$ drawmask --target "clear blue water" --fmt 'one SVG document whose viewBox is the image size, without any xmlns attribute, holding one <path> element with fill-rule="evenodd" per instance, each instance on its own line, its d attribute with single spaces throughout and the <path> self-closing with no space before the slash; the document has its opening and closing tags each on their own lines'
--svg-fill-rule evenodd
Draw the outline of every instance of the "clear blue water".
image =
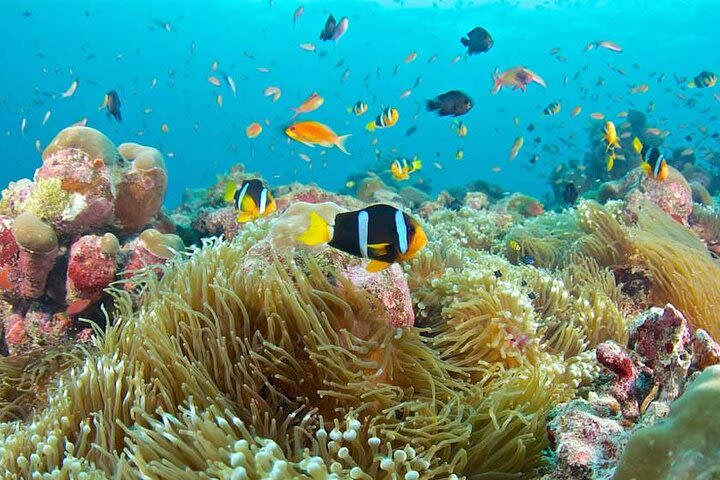
<svg viewBox="0 0 720 480">
<path fill-rule="evenodd" d="M 589 148 L 589 112 L 600 111 L 612 118 L 620 111 L 657 103 L 648 123 L 672 132 L 665 145 L 695 147 L 683 138 L 703 125 L 718 130 L 714 89 L 686 90 L 672 76 L 692 77 L 702 70 L 719 71 L 718 0 L 550 1 L 407 2 L 269 1 L 34 1 L 4 0 L 0 5 L 0 63 L 4 69 L 0 94 L 0 184 L 31 175 L 40 163 L 36 139 L 44 146 L 63 128 L 87 116 L 89 125 L 102 131 L 116 143 L 133 141 L 157 147 L 165 154 L 170 178 L 167 205 L 177 204 L 185 187 L 206 187 L 231 165 L 241 162 L 273 184 L 314 181 L 333 190 L 341 188 L 348 174 L 367 169 L 377 147 L 387 156 L 394 147 L 401 156 L 419 155 L 436 191 L 478 178 L 502 184 L 503 188 L 541 196 L 548 191 L 547 176 L 555 164 L 582 157 Z M 300 118 L 323 121 L 340 134 L 353 133 L 347 144 L 351 157 L 333 149 L 321 158 L 320 149 L 287 142 L 283 132 L 294 107 L 315 90 L 326 98 L 324 107 Z M 450 128 L 451 120 L 424 111 L 424 100 L 450 89 L 465 90 L 476 105 L 463 119 L 470 129 L 467 137 L 459 139 Z M 546 78 L 548 89 L 532 84 L 525 93 L 506 90 L 491 96 L 491 71 L 523 64 Z M 486 27 L 496 40 L 491 52 L 466 58 L 459 38 L 476 25 Z M 317 38 L 328 14 L 349 17 L 349 32 L 335 45 Z M 401 116 L 398 126 L 370 135 L 363 128 L 384 105 L 397 107 Z M 108 89 L 117 89 L 123 104 L 123 123 L 112 122 L 98 107 Z M 237 98 L 225 84 L 217 88 L 206 81 L 215 60 L 237 82 Z M 621 54 L 604 50 L 582 51 L 588 41 L 613 40 L 625 48 Z M 525 134 L 526 146 L 515 161 L 507 162 L 509 148 L 518 134 Z M 271 122 L 257 139 L 246 139 L 245 128 L 250 122 Z M 369 113 L 358 119 L 345 110 L 358 99 L 369 103 Z M 554 100 L 563 102 L 563 111 L 555 117 L 541 118 L 541 109 Z M 561 148 L 557 155 L 546 154 L 530 140 L 536 136 Z M 262 94 L 272 84 L 284 92 L 276 104 Z M 81 83 L 73 98 L 59 98 L 76 77 Z M 646 83 L 651 87 L 647 94 L 629 95 L 630 86 Z M 397 98 L 420 77 L 423 81 L 406 100 Z M 298 48 L 304 42 L 313 42 L 325 56 Z M 699 101 L 693 109 L 677 98 L 679 92 Z M 306 10 L 294 29 L 293 13 L 301 3 Z M 562 63 L 548 53 L 557 47 L 568 62 Z M 542 158 L 534 167 L 526 159 L 537 150 Z M 653 71 L 667 75 L 662 85 L 649 76 Z M 412 50 L 419 55 L 410 65 L 402 62 Z M 297 155 L 302 152 L 313 158 L 313 169 Z M 462 162 L 452 158 L 459 147 L 466 153 Z M 584 110 L 574 119 L 569 112 L 577 104 Z M 419 131 L 408 138 L 404 132 L 415 123 Z M 628 72 L 623 76 L 608 68 L 609 63 Z M 161 29 L 157 22 L 170 22 L 173 31 Z M 528 122 L 539 128 L 533 133 L 524 132 Z M 40 125 L 47 110 L 53 113 L 45 126 Z M 28 120 L 24 135 L 19 131 L 23 117 Z M 216 94 L 223 95 L 224 107 L 216 105 Z M 598 76 L 606 79 L 605 86 L 596 86 Z M 171 128 L 168 134 L 160 132 L 164 122 Z M 341 83 L 346 68 L 350 75 Z"/>
</svg>

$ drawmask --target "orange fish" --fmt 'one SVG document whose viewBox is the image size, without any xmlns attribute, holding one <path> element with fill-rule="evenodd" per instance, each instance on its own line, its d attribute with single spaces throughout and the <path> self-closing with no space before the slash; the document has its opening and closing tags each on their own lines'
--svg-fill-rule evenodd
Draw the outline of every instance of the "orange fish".
<svg viewBox="0 0 720 480">
<path fill-rule="evenodd" d="M 350 155 L 350 154 L 345 148 L 344 143 L 351 134 L 343 135 L 338 135 L 331 129 L 327 126 L 319 122 L 313 121 L 296 122 L 290 126 L 285 130 L 286 135 L 292 139 L 311 147 L 318 145 L 328 148 L 335 146 L 344 153 Z"/>
<path fill-rule="evenodd" d="M 517 66 L 506 70 L 500 73 L 497 68 L 493 74 L 493 87 L 491 91 L 492 94 L 496 94 L 504 87 L 512 87 L 513 91 L 519 89 L 524 92 L 528 84 L 535 82 L 543 87 L 547 87 L 545 81 L 538 75 L 532 71 L 522 66 Z"/>
<path fill-rule="evenodd" d="M 582 108 L 579 106 L 577 106 L 572 110 L 571 115 L 572 117 L 576 117 L 580 112 L 581 114 Z"/>
<path fill-rule="evenodd" d="M 259 123 L 255 122 L 252 122 L 246 129 L 246 136 L 249 138 L 256 138 L 263 131 L 262 127 Z"/>
<path fill-rule="evenodd" d="M 417 57 L 417 52 L 415 51 L 413 51 L 409 54 L 408 54 L 404 61 L 405 64 L 408 64 L 414 61 Z"/>
<path fill-rule="evenodd" d="M 213 85 L 219 87 L 221 84 L 221 82 L 217 77 L 213 76 L 209 76 L 208 78 L 208 82 Z"/>
<path fill-rule="evenodd" d="M 650 87 L 646 84 L 641 84 L 631 89 L 630 92 L 631 94 L 644 93 L 648 92 Z"/>
<path fill-rule="evenodd" d="M 282 93 L 280 89 L 280 88 L 273 86 L 268 86 L 264 91 L 264 95 L 267 96 L 273 96 L 272 101 L 275 102 L 280 98 Z"/>
<path fill-rule="evenodd" d="M 605 117 L 606 116 L 602 113 L 598 112 L 594 112 L 590 114 L 590 117 L 595 120 L 603 120 Z"/>
<path fill-rule="evenodd" d="M 302 113 L 306 113 L 311 112 L 317 109 L 324 104 L 324 98 L 315 91 L 311 96 L 306 99 L 299 107 L 295 108 L 290 108 L 295 111 L 295 113 L 292 118 L 294 118 L 298 115 Z"/>
<path fill-rule="evenodd" d="M 166 134 L 169 133 L 170 129 L 168 125 L 166 124 L 162 124 L 161 127 L 161 131 Z"/>
</svg>

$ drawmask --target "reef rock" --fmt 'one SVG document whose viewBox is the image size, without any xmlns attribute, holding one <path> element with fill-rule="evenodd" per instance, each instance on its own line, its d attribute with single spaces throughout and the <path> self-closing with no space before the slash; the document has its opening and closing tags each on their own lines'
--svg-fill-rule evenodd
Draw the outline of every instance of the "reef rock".
<svg viewBox="0 0 720 480">
<path fill-rule="evenodd" d="M 670 476 L 654 476 L 655 466 L 646 471 L 646 459 L 651 457 L 661 461 L 669 457 L 664 453 L 670 444 L 654 446 L 649 439 L 667 429 L 657 422 L 685 403 L 687 385 L 694 373 L 707 368 L 717 372 L 719 367 L 708 367 L 720 361 L 720 346 L 705 332 L 699 329 L 692 333 L 687 321 L 673 305 L 666 305 L 663 309 L 653 308 L 639 316 L 631 329 L 627 348 L 610 341 L 598 345 L 596 352 L 599 363 L 605 367 L 596 390 L 585 399 L 574 400 L 556 408 L 547 430 L 554 451 L 552 472 L 543 476 L 543 480 L 617 478 L 655 479 L 660 478 L 681 478 Z M 689 455 L 688 460 L 694 455 L 691 443 L 686 443 L 676 451 L 685 450 L 677 456 Z M 615 467 L 621 455 L 632 460 L 622 460 L 625 464 L 613 478 Z M 704 438 L 716 438 L 717 431 Z M 702 427 L 693 426 L 692 430 L 704 431 Z M 669 467 L 664 465 L 662 471 L 667 472 Z M 626 443 L 628 447 L 628 452 L 623 454 Z"/>
<path fill-rule="evenodd" d="M 640 168 L 636 168 L 619 180 L 605 183 L 601 188 L 597 198 L 602 202 L 612 199 L 624 199 L 629 209 L 634 210 L 647 201 L 656 205 L 673 217 L 686 223 L 693 209 L 693 201 L 692 190 L 688 182 L 678 170 L 669 166 L 668 176 L 664 181 L 659 181 L 649 176 Z"/>
</svg>

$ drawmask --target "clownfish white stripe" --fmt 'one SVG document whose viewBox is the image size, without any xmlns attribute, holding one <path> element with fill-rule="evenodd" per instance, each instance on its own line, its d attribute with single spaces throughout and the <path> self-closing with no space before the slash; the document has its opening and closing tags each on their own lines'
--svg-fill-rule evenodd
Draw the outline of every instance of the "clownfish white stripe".
<svg viewBox="0 0 720 480">
<path fill-rule="evenodd" d="M 395 212 L 395 223 L 398 239 L 400 252 L 403 254 L 407 253 L 408 247 L 407 226 L 404 215 L 402 211 L 399 210 Z"/>
<path fill-rule="evenodd" d="M 236 204 L 236 209 L 241 209 L 243 199 L 247 191 L 249 184 L 245 183 L 237 197 Z"/>
<path fill-rule="evenodd" d="M 260 198 L 259 213 L 262 214 L 265 212 L 267 203 L 267 189 L 263 188 L 261 191 Z"/>
<path fill-rule="evenodd" d="M 368 258 L 368 226 L 369 216 L 367 212 L 363 210 L 359 212 L 358 217 L 358 242 L 360 253 L 363 258 Z"/>
</svg>

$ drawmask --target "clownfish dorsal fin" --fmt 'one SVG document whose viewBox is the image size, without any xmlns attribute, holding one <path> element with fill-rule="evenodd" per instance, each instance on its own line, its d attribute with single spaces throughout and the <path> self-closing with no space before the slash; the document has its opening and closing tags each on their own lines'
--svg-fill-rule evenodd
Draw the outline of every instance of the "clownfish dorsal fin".
<svg viewBox="0 0 720 480">
<path fill-rule="evenodd" d="M 366 271 L 373 273 L 382 271 L 391 266 L 391 263 L 375 260 L 370 260 L 366 267 Z"/>
<path fill-rule="evenodd" d="M 310 246 L 318 245 L 329 242 L 331 239 L 331 231 L 327 222 L 316 211 L 311 211 L 309 215 L 310 223 L 309 227 L 303 234 L 298 237 L 298 240 L 303 243 Z"/>
</svg>

